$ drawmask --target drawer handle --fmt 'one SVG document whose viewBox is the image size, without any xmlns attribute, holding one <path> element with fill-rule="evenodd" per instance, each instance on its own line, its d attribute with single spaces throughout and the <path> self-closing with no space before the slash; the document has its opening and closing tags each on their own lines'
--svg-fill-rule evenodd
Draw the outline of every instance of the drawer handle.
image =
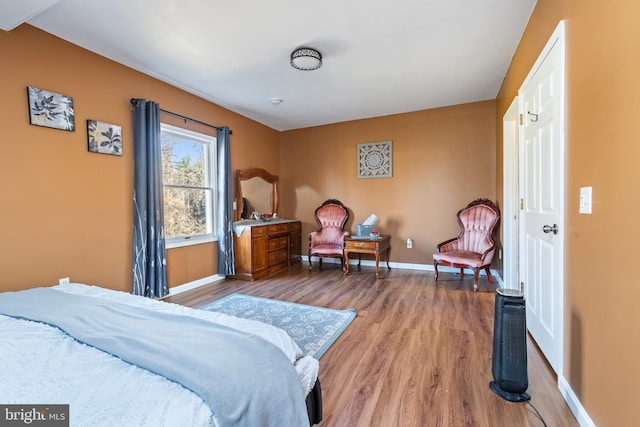
<svg viewBox="0 0 640 427">
<path fill-rule="evenodd" d="M 366 246 L 365 245 L 365 243 L 360 242 L 358 245 L 360 247 Z"/>
</svg>

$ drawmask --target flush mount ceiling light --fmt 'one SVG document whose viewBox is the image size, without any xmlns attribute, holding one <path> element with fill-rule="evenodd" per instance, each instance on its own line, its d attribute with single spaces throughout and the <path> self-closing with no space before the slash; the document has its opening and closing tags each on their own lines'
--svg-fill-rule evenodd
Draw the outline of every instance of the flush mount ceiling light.
<svg viewBox="0 0 640 427">
<path fill-rule="evenodd" d="M 291 59 L 290 63 L 295 69 L 306 71 L 315 70 L 321 67 L 322 63 L 322 57 L 321 53 L 316 50 L 311 48 L 303 47 L 304 48 L 299 48 L 293 51 L 291 55 Z"/>
</svg>

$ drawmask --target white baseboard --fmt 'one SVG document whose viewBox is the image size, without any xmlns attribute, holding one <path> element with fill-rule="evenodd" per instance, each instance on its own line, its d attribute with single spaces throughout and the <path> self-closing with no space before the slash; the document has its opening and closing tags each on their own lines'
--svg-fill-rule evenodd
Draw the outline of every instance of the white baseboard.
<svg viewBox="0 0 640 427">
<path fill-rule="evenodd" d="M 187 283 L 169 288 L 169 296 L 175 295 L 216 281 L 223 280 L 225 277 L 216 274 Z M 427 271 L 434 271 L 433 264 L 422 264 L 406 263 L 390 262 L 389 265 L 392 268 Z M 442 272 L 450 272 L 457 273 L 459 269 L 443 266 L 438 269 Z M 324 258 L 322 262 L 336 264 L 340 263 L 339 258 Z M 361 265 L 374 267 L 376 262 L 372 260 L 362 260 Z M 491 270 L 493 277 L 497 279 L 499 284 L 503 284 L 502 279 L 495 270 Z M 386 267 L 386 261 L 381 261 L 378 267 Z M 465 274 L 473 274 L 473 270 L 465 269 Z M 308 257 L 303 257 L 302 263 L 308 263 Z M 356 265 L 357 261 L 351 260 L 350 265 Z M 480 275 L 486 275 L 484 271 L 480 271 Z M 312 259 L 312 262 L 317 261 L 317 259 Z"/>
<path fill-rule="evenodd" d="M 213 275 L 180 285 L 175 286 L 170 288 L 168 296 L 179 294 L 216 281 L 222 280 L 226 277 L 218 275 Z M 406 263 L 390 262 L 389 265 L 392 268 L 428 271 L 434 271 L 433 265 L 429 264 L 420 264 Z M 443 266 L 438 269 L 442 272 L 458 272 L 459 269 Z M 339 264 L 340 262 L 338 258 L 324 258 L 323 262 L 328 263 Z M 362 260 L 361 265 L 375 267 L 375 260 Z M 498 279 L 501 284 L 501 279 L 493 269 L 491 274 Z M 386 267 L 386 261 L 380 261 L 379 267 Z M 465 274 L 473 274 L 473 270 L 465 270 Z M 356 265 L 357 261 L 351 260 L 350 265 Z M 303 258 L 303 263 L 308 263 L 308 258 Z M 480 274 L 485 275 L 485 271 L 481 271 Z M 316 258 L 311 260 L 315 262 Z"/>
<path fill-rule="evenodd" d="M 169 288 L 169 292 L 168 296 L 175 295 L 210 283 L 221 280 L 225 278 L 224 276 L 217 275 L 214 275 L 203 278 L 184 284 L 176 286 Z"/>
<path fill-rule="evenodd" d="M 216 281 L 223 280 L 225 277 L 216 274 L 187 283 L 169 288 L 169 296 L 175 295 Z M 406 263 L 390 262 L 389 266 L 393 268 L 426 271 L 435 271 L 433 264 L 424 264 Z M 442 272 L 458 273 L 460 269 L 442 266 L 438 269 Z M 504 285 L 502 279 L 499 275 L 496 270 L 491 270 L 493 276 L 498 282 L 500 286 Z M 322 262 L 336 264 L 340 263 L 339 258 L 324 258 Z M 375 261 L 371 260 L 363 260 L 360 265 L 375 267 Z M 378 267 L 385 267 L 387 262 L 381 261 Z M 465 269 L 465 274 L 473 274 L 473 270 Z M 302 263 L 308 263 L 308 257 L 303 257 Z M 350 265 L 357 265 L 357 261 L 351 260 Z M 485 271 L 481 271 L 479 275 L 486 275 Z M 312 259 L 313 263 L 317 259 Z"/>
<path fill-rule="evenodd" d="M 389 265 L 392 268 L 427 271 L 435 271 L 433 264 L 422 264 L 406 263 L 390 262 Z M 446 266 L 440 266 L 438 271 L 443 272 L 458 273 L 460 269 Z M 323 258 L 323 263 L 339 264 L 340 262 L 339 258 Z M 360 265 L 375 267 L 375 260 L 362 260 Z M 498 275 L 497 271 L 492 269 L 491 272 L 493 277 L 497 279 L 499 284 L 503 285 L 502 278 Z M 379 263 L 379 268 L 386 267 L 386 261 L 381 260 Z M 350 259 L 349 265 L 357 265 L 358 261 L 356 260 Z M 464 273 L 467 274 L 473 275 L 473 270 L 469 269 L 465 269 Z M 303 254 L 303 262 L 308 264 L 308 257 Z M 319 258 L 312 257 L 312 262 L 316 263 Z M 486 275 L 485 271 L 481 269 L 480 274 L 481 276 Z"/>
<path fill-rule="evenodd" d="M 558 387 L 565 400 L 569 406 L 575 417 L 581 427 L 596 427 L 596 426 L 579 400 L 571 388 L 564 376 L 558 376 Z"/>
</svg>

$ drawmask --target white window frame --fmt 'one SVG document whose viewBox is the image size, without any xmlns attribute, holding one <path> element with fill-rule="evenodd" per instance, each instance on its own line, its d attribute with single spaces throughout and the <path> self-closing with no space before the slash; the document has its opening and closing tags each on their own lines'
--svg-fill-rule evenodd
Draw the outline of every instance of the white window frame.
<svg viewBox="0 0 640 427">
<path fill-rule="evenodd" d="M 217 192 L 216 178 L 217 176 L 216 167 L 217 163 L 216 158 L 216 137 L 178 127 L 163 123 L 161 123 L 161 133 L 169 133 L 178 137 L 197 141 L 206 145 L 208 149 L 206 155 L 208 159 L 205 163 L 207 167 L 205 173 L 206 184 L 204 188 L 210 189 L 211 198 L 207 202 L 207 229 L 211 229 L 210 233 L 185 236 L 170 237 L 166 237 L 165 244 L 167 249 L 182 247 L 218 241 L 215 232 L 215 219 Z M 164 191 L 164 181 L 163 183 L 163 193 Z"/>
</svg>

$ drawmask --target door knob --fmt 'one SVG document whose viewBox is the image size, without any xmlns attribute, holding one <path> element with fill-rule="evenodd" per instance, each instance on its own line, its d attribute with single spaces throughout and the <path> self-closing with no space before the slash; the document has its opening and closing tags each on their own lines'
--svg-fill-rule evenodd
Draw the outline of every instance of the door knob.
<svg viewBox="0 0 640 427">
<path fill-rule="evenodd" d="M 548 233 L 552 232 L 555 234 L 557 234 L 559 229 L 556 223 L 552 226 L 548 225 L 544 225 L 542 229 L 544 233 Z"/>
</svg>

